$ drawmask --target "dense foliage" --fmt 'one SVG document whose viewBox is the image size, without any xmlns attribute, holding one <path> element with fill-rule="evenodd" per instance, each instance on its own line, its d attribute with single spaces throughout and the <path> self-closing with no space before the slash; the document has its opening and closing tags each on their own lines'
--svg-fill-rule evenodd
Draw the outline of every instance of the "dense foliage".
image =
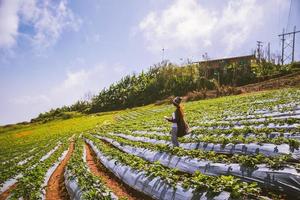
<svg viewBox="0 0 300 200">
<path fill-rule="evenodd" d="M 94 113 L 106 111 L 117 110 L 150 104 L 171 96 L 181 96 L 185 95 L 189 92 L 197 92 L 202 94 L 204 99 L 208 90 L 216 90 L 218 95 L 229 95 L 235 93 L 231 86 L 239 86 L 256 82 L 267 77 L 276 76 L 292 72 L 299 68 L 299 64 L 292 64 L 284 66 L 277 65 L 263 61 L 259 62 L 242 61 L 230 63 L 221 63 L 219 68 L 208 68 L 205 63 L 191 64 L 183 66 L 178 66 L 167 62 L 163 62 L 150 68 L 147 72 L 142 72 L 139 74 L 128 75 L 124 77 L 119 81 L 102 90 L 98 94 L 87 100 L 81 100 L 70 106 L 64 106 L 60 108 L 50 110 L 49 112 L 42 113 L 36 118 L 31 120 L 33 122 L 40 121 L 45 122 L 56 119 L 66 119 L 78 116 L 81 113 Z"/>
<path fill-rule="evenodd" d="M 198 67 L 191 65 L 184 67 L 179 67 L 165 62 L 163 65 L 152 68 L 147 72 L 143 72 L 138 75 L 126 76 L 115 84 L 113 84 L 108 88 L 101 91 L 98 95 L 94 96 L 91 102 L 90 112 L 95 112 L 119 109 L 138 106 L 151 103 L 157 100 L 165 98 L 172 95 L 178 96 L 186 94 L 189 91 L 204 89 L 214 89 L 214 84 L 205 77 L 201 76 L 201 72 Z"/>
</svg>

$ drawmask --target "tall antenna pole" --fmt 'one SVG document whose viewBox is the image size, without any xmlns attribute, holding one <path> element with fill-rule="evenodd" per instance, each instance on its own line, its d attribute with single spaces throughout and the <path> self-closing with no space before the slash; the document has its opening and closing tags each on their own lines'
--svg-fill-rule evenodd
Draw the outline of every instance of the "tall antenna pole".
<svg viewBox="0 0 300 200">
<path fill-rule="evenodd" d="M 257 41 L 257 45 L 258 57 L 259 62 L 261 59 L 261 53 L 262 41 Z"/>
<path fill-rule="evenodd" d="M 270 51 L 270 42 L 268 42 L 268 51 L 267 49 L 268 55 L 268 62 L 272 61 L 271 60 Z"/>
<path fill-rule="evenodd" d="M 284 49 L 285 37 L 284 39 L 285 33 L 284 35 L 285 30 L 283 28 L 282 40 L 281 38 L 282 42 L 282 49 L 281 62 L 282 66 L 284 63 Z"/>
<path fill-rule="evenodd" d="M 292 50 L 292 62 L 294 62 L 294 57 L 295 43 L 295 38 L 296 30 L 296 26 L 294 26 L 293 37 Z"/>
<path fill-rule="evenodd" d="M 162 61 L 164 61 L 164 52 L 165 50 L 163 46 L 162 51 Z"/>
<path fill-rule="evenodd" d="M 295 36 L 297 32 L 298 34 L 300 31 L 296 31 L 296 25 L 293 32 L 285 33 L 284 32 L 284 28 L 283 30 L 283 34 L 281 34 L 278 36 L 283 38 L 281 38 L 282 42 L 282 47 L 281 64 L 283 65 L 285 60 L 291 57 L 292 62 L 294 62 L 295 46 L 295 38 L 296 40 Z M 294 36 L 292 37 L 292 41 L 290 44 L 290 42 L 286 44 L 286 47 L 285 44 L 285 40 L 286 40 L 285 36 L 290 36 L 290 35 Z M 287 47 L 292 47 L 292 54 L 286 55 L 285 54 L 285 48 Z"/>
</svg>

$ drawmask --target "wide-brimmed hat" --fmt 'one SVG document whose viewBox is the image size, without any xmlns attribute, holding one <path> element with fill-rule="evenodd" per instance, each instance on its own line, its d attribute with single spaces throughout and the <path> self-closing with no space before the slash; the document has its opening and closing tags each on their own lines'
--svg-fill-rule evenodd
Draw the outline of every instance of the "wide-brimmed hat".
<svg viewBox="0 0 300 200">
<path fill-rule="evenodd" d="M 172 104 L 179 105 L 181 103 L 182 99 L 181 97 L 175 97 L 172 102 L 174 103 Z"/>
</svg>

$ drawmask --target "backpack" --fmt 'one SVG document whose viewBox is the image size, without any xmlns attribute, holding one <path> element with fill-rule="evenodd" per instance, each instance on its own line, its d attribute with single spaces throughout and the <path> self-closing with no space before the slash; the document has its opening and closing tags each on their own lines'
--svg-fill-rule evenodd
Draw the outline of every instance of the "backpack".
<svg viewBox="0 0 300 200">
<path fill-rule="evenodd" d="M 182 137 L 188 134 L 189 132 L 189 126 L 184 119 L 183 119 L 179 121 L 177 133 L 177 137 Z"/>
</svg>

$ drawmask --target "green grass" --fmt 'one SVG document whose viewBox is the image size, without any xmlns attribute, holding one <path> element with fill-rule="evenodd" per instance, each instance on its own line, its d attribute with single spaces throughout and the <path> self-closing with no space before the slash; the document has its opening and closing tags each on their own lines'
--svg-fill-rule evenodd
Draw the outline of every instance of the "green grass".
<svg viewBox="0 0 300 200">
<path fill-rule="evenodd" d="M 156 131 L 168 132 L 170 128 L 170 124 L 163 119 L 163 116 L 170 116 L 175 109 L 173 105 L 156 105 L 152 104 L 150 105 L 117 111 L 78 116 L 70 119 L 59 119 L 44 123 L 20 124 L 0 127 L 0 170 L 4 173 L 0 173 L 0 185 L 10 177 L 14 177 L 20 173 L 30 176 L 27 169 L 38 162 L 42 166 L 47 166 L 41 171 L 37 170 L 41 182 L 44 173 L 51 164 L 50 162 L 54 162 L 62 151 L 62 148 L 47 160 L 42 162 L 38 160 L 56 146 L 59 141 L 66 145 L 69 143 L 68 139 L 75 134 L 75 139 L 83 132 L 85 136 L 89 133 L 101 134 L 102 136 L 113 137 L 106 133 L 112 132 L 133 135 L 135 130 Z M 271 132 L 267 127 L 260 130 L 255 130 L 249 126 L 253 123 L 245 123 L 246 127 L 242 129 L 232 129 L 225 131 L 221 130 L 206 130 L 212 126 L 218 126 L 220 122 L 229 116 L 242 116 L 253 114 L 255 110 L 261 109 L 274 110 L 277 105 L 295 103 L 299 105 L 300 93 L 298 88 L 266 91 L 233 96 L 229 96 L 212 99 L 189 102 L 184 103 L 184 109 L 186 114 L 186 118 L 190 126 L 200 126 L 204 128 L 193 131 L 195 138 L 180 138 L 180 142 L 200 142 L 198 141 L 221 143 L 244 143 L 248 142 L 287 143 L 291 146 L 295 147 L 299 147 L 299 142 L 292 139 L 270 139 L 263 134 Z M 193 157 L 202 157 L 204 158 L 213 157 L 220 162 L 237 162 L 243 165 L 250 166 L 254 166 L 261 163 L 274 162 L 276 167 L 286 163 L 286 159 L 276 161 L 282 157 L 274 158 L 269 158 L 261 156 L 245 156 L 227 157 L 223 155 L 218 155 L 212 152 L 208 153 L 197 151 L 192 151 L 176 148 L 170 148 L 165 145 L 144 144 L 130 141 L 114 137 L 118 141 L 135 146 L 144 146 L 144 148 L 166 151 L 176 155 L 189 155 Z M 290 124 L 300 123 L 300 119 L 295 119 L 287 121 L 279 120 L 270 118 L 265 124 L 272 123 L 276 123 L 283 124 L 287 122 Z M 245 140 L 242 135 L 250 131 L 256 134 L 257 137 Z M 148 135 L 144 136 L 159 139 L 170 140 L 169 136 Z M 18 166 L 18 162 L 23 160 L 29 157 L 35 157 L 23 166 Z M 228 139 L 225 135 L 217 137 L 214 134 L 229 134 L 234 133 L 235 137 Z M 282 112 L 294 109 L 294 104 L 278 110 Z M 38 182 L 35 193 L 39 194 Z M 26 192 L 27 182 L 24 181 Z M 23 191 L 19 186 L 18 190 Z M 296 127 L 297 132 L 300 127 Z M 286 130 L 277 130 L 279 132 Z"/>
<path fill-rule="evenodd" d="M 43 124 L 37 123 L 21 125 L 20 124 L 7 127 L 0 127 L 0 155 L 9 154 L 16 146 L 20 146 L 28 147 L 43 140 L 67 135 L 69 136 L 90 130 L 102 127 L 109 127 L 116 130 L 151 130 L 159 127 L 164 130 L 168 130 L 170 125 L 163 120 L 163 115 L 169 115 L 173 112 L 174 107 L 170 105 L 161 105 L 157 106 L 153 105 L 144 106 L 120 111 L 99 113 L 98 114 L 86 115 L 64 120 L 57 120 L 49 122 Z M 274 105 L 291 102 L 300 96 L 300 90 L 296 89 L 287 89 L 283 90 L 276 90 L 252 93 L 234 96 L 230 96 L 206 100 L 192 102 L 188 102 L 184 104 L 187 121 L 192 125 L 205 124 L 204 120 L 213 120 L 220 119 L 228 115 L 244 114 L 251 109 L 272 108 Z M 258 99 L 263 100 L 278 97 L 279 94 L 280 98 L 274 102 L 253 105 L 253 102 Z M 5 160 L 9 157 L 4 156 Z M 0 162 L 5 161 L 1 159 Z"/>
</svg>

